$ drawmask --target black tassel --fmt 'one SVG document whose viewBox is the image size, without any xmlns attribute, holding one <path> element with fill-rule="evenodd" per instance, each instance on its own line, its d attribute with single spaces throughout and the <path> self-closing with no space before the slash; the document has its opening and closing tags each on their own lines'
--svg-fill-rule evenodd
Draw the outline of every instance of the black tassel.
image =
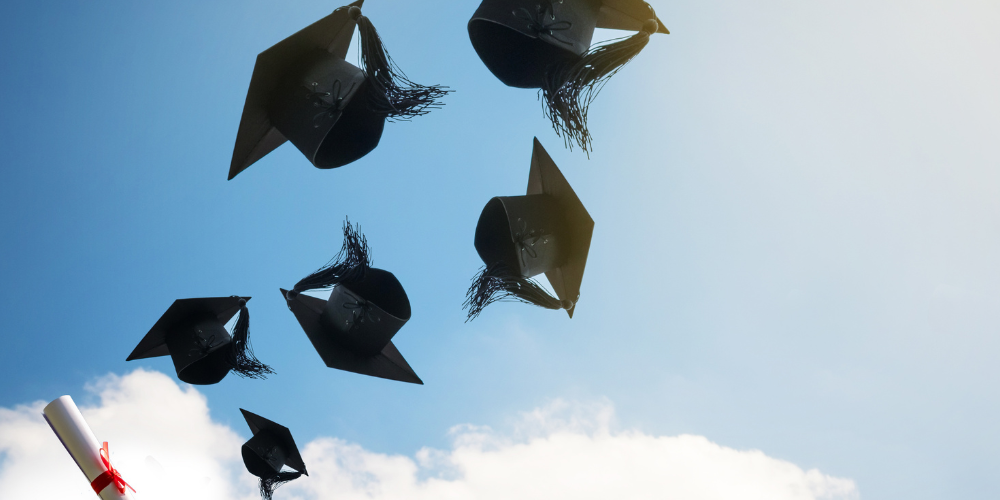
<svg viewBox="0 0 1000 500">
<path fill-rule="evenodd" d="M 344 238 L 340 252 L 324 266 L 298 282 L 293 289 L 296 294 L 304 291 L 318 289 L 328 289 L 344 281 L 358 281 L 364 277 L 371 265 L 369 248 L 365 236 L 361 234 L 359 226 L 351 227 L 349 220 L 345 220 L 343 228 Z"/>
<path fill-rule="evenodd" d="M 299 472 L 279 472 L 276 474 L 266 478 L 260 478 L 259 485 L 260 493 L 263 500 L 272 500 L 274 490 L 285 483 L 297 479 L 303 474 Z"/>
<path fill-rule="evenodd" d="M 231 334 L 232 338 L 226 360 L 234 372 L 243 378 L 265 379 L 266 375 L 275 373 L 269 366 L 259 361 L 254 355 L 249 338 L 249 312 L 245 300 L 241 299 L 239 316 Z"/>
<path fill-rule="evenodd" d="M 417 84 L 408 79 L 387 53 L 378 32 L 367 17 L 359 15 L 357 19 L 361 44 L 361 66 L 364 71 L 369 88 L 369 106 L 373 111 L 383 114 L 390 120 L 406 120 L 429 113 L 431 109 L 439 109 L 443 104 L 437 101 L 452 91 L 440 85 L 428 86 Z"/>
<path fill-rule="evenodd" d="M 540 91 L 540 97 L 544 99 L 544 115 L 550 120 L 557 135 L 563 138 L 567 147 L 571 150 L 574 143 L 580 146 L 587 153 L 592 150 L 592 139 L 587 127 L 587 113 L 590 105 L 610 78 L 628 63 L 647 45 L 650 35 L 658 30 L 656 20 L 650 20 L 644 25 L 643 30 L 634 36 L 613 40 L 590 49 L 575 63 L 557 67 L 547 72 L 544 85 Z"/>
<path fill-rule="evenodd" d="M 489 305 L 495 302 L 512 300 L 535 305 L 549 309 L 559 309 L 572 307 L 572 305 L 552 296 L 534 280 L 512 273 L 506 265 L 499 263 L 482 268 L 473 280 L 472 284 L 467 292 L 463 308 L 468 310 L 467 322 L 474 319 Z"/>
</svg>

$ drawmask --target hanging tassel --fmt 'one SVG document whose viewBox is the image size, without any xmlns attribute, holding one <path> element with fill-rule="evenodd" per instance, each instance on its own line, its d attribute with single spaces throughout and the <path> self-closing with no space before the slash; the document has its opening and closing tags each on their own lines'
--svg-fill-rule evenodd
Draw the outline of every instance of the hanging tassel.
<svg viewBox="0 0 1000 500">
<path fill-rule="evenodd" d="M 344 281 L 356 281 L 363 279 L 371 265 L 368 245 L 365 236 L 361 234 L 359 226 L 352 227 L 348 218 L 343 225 L 344 238 L 341 250 L 330 262 L 310 275 L 299 281 L 289 293 L 290 298 L 304 291 L 318 289 L 328 289 Z"/>
<path fill-rule="evenodd" d="M 388 120 L 406 120 L 429 113 L 433 109 L 439 109 L 443 104 L 438 101 L 450 92 L 446 87 L 437 85 L 431 86 L 420 85 L 409 80 L 388 54 L 378 33 L 368 18 L 362 15 L 359 8 L 350 12 L 357 21 L 361 46 L 361 66 L 364 71 L 369 88 L 369 105 L 372 110 L 385 115 Z"/>
<path fill-rule="evenodd" d="M 260 478 L 259 485 L 260 493 L 263 500 L 272 500 L 274 490 L 285 483 L 297 479 L 303 474 L 299 472 L 279 472 L 276 474 L 266 478 Z"/>
<path fill-rule="evenodd" d="M 592 138 L 587 128 L 587 113 L 590 105 L 610 78 L 633 59 L 647 44 L 651 34 L 657 31 L 658 25 L 655 20 L 647 20 L 641 31 L 633 36 L 619 39 L 591 48 L 575 63 L 557 67 L 547 73 L 540 95 L 544 100 L 544 116 L 550 120 L 557 135 L 563 138 L 567 147 L 572 150 L 574 142 L 589 154 L 592 149 Z"/>
<path fill-rule="evenodd" d="M 468 316 L 466 322 L 474 319 L 490 304 L 500 301 L 516 301 L 535 305 L 549 309 L 569 309 L 573 307 L 572 302 L 564 301 L 552 296 L 536 281 L 510 272 L 509 268 L 501 262 L 485 267 L 473 278 L 473 282 L 466 294 L 466 299 L 463 305 L 463 309 L 468 309 Z"/>
<path fill-rule="evenodd" d="M 226 358 L 227 362 L 235 373 L 244 378 L 265 379 L 266 375 L 275 373 L 269 366 L 259 361 L 254 355 L 249 338 L 249 313 L 245 300 L 240 299 L 240 311 L 235 325 L 231 334 L 232 338 Z"/>
</svg>

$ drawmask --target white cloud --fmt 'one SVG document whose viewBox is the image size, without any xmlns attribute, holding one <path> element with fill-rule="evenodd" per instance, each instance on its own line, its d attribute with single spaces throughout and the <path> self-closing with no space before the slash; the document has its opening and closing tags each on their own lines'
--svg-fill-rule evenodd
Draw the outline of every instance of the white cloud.
<svg viewBox="0 0 1000 500">
<path fill-rule="evenodd" d="M 98 439 L 109 443 L 113 465 L 122 472 L 122 477 L 138 490 L 137 500 L 252 498 L 253 482 L 238 475 L 240 467 L 239 448 L 243 441 L 232 429 L 211 421 L 205 397 L 192 387 L 183 389 L 162 373 L 138 370 L 124 376 L 109 375 L 88 386 L 86 391 L 98 397 L 99 405 L 87 407 L 79 395 L 74 398 Z M 91 499 L 96 498 L 82 474 L 41 416 L 42 409 L 47 402 L 40 401 L 10 409 L 0 408 L 0 499 L 50 498 L 55 499 Z"/>
<path fill-rule="evenodd" d="M 305 444 L 302 451 L 311 475 L 287 484 L 275 494 L 278 499 L 316 500 L 393 499 L 431 500 L 552 499 L 765 499 L 769 500 L 852 499 L 859 497 L 853 481 L 829 476 L 766 456 L 763 452 L 728 449 L 699 436 L 653 436 L 637 431 L 612 431 L 613 411 L 610 404 L 572 405 L 560 401 L 522 415 L 509 433 L 500 433 L 484 427 L 465 425 L 452 428 L 453 446 L 448 450 L 423 449 L 414 457 L 373 453 L 356 444 L 327 436 Z M 239 450 L 242 440 L 231 428 L 210 421 L 206 399 L 193 388 L 182 389 L 164 374 L 139 370 L 122 377 L 109 376 L 87 388 L 100 397 L 98 406 L 80 408 L 100 439 L 111 441 L 113 462 L 139 491 L 138 500 L 176 499 L 249 500 L 255 497 L 255 480 L 242 469 Z M 82 476 L 40 416 L 43 401 L 10 409 L 0 408 L 0 498 L 93 498 Z"/>
</svg>

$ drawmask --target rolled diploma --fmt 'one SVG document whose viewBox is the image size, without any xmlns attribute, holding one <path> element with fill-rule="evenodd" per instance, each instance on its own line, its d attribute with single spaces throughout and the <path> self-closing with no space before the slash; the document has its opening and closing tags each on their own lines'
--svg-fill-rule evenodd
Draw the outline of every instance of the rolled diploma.
<svg viewBox="0 0 1000 500">
<path fill-rule="evenodd" d="M 43 409 L 43 415 L 68 452 L 86 477 L 89 483 L 108 470 L 101 459 L 100 451 L 103 445 L 98 441 L 70 396 L 66 395 L 54 400 Z M 113 481 L 99 493 L 101 500 L 132 500 L 127 488 L 125 494 L 119 493 Z"/>
</svg>

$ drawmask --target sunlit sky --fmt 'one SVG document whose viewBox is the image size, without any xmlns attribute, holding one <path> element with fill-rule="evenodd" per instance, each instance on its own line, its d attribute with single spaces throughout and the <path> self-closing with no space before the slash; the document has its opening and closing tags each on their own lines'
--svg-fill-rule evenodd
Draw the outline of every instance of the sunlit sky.
<svg viewBox="0 0 1000 500">
<path fill-rule="evenodd" d="M 364 10 L 379 30 L 392 56 L 414 82 L 451 86 L 444 108 L 407 123 L 388 123 L 378 148 L 356 163 L 330 171 L 314 169 L 290 143 L 226 182 L 239 119 L 256 54 L 341 5 L 312 0 L 136 3 L 108 2 L 0 3 L 0 268 L 0 380 L 0 409 L 71 394 L 82 405 L 100 404 L 84 387 L 109 374 L 122 376 L 140 367 L 175 376 L 168 357 L 125 363 L 127 355 L 175 298 L 250 295 L 251 337 L 257 355 L 278 372 L 264 382 L 229 377 L 215 386 L 201 387 L 213 420 L 249 437 L 237 408 L 244 407 L 290 427 L 301 443 L 332 436 L 379 453 L 413 456 L 421 447 L 448 448 L 450 427 L 465 423 L 503 428 L 523 413 L 558 400 L 614 406 L 617 427 L 659 436 L 696 435 L 737 450 L 750 450 L 855 483 L 863 499 L 996 498 L 1000 492 L 993 473 L 1000 465 L 998 331 L 1000 309 L 1000 4 L 984 1 L 652 1 L 672 35 L 660 35 L 606 86 L 590 110 L 593 154 L 566 151 L 546 120 L 534 91 L 503 87 L 480 62 L 467 39 L 466 23 L 479 2 L 367 0 Z M 596 221 L 593 241 L 575 317 L 520 304 L 496 304 L 467 324 L 460 304 L 480 262 L 471 241 L 480 210 L 492 196 L 523 194 L 535 136 L 547 149 Z M 413 318 L 393 340 L 425 384 L 420 387 L 326 369 L 279 295 L 338 251 L 344 216 L 360 224 L 373 250 L 374 264 L 398 276 L 413 306 Z"/>
</svg>

